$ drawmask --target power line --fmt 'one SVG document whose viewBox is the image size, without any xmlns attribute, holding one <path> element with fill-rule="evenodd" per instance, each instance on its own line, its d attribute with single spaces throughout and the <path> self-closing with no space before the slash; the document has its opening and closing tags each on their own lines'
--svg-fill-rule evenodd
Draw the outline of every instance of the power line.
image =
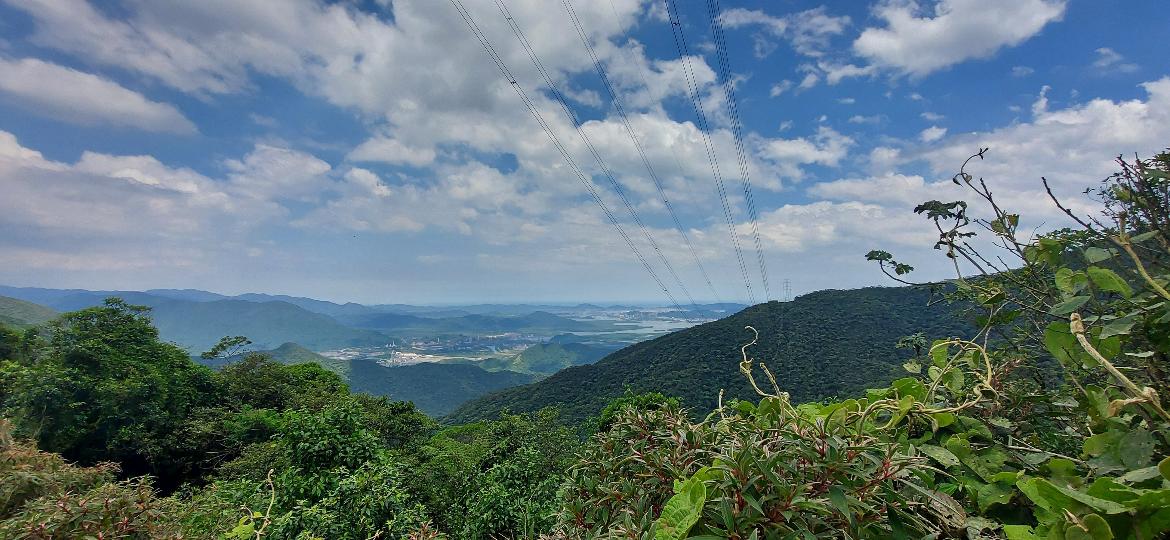
<svg viewBox="0 0 1170 540">
<path fill-rule="evenodd" d="M 503 0 L 496 0 L 497 6 L 515 35 L 544 79 L 569 121 L 574 127 L 601 170 L 619 196 L 627 211 L 672 277 L 692 306 L 697 306 L 689 291 L 676 272 L 672 263 L 668 260 L 642 220 L 620 184 L 591 140 L 581 127 L 563 94 L 557 90 L 555 83 L 521 28 L 511 14 Z"/>
<path fill-rule="evenodd" d="M 725 220 L 732 242 L 743 280 L 752 304 L 756 301 L 743 255 L 731 210 L 722 178 L 717 156 L 708 131 L 709 127 L 705 113 L 699 99 L 697 83 L 690 62 L 690 56 L 683 27 L 675 3 L 671 0 L 663 0 L 665 5 L 676 48 L 683 62 L 683 69 L 688 88 L 688 93 L 696 113 L 696 117 L 720 200 Z"/>
<path fill-rule="evenodd" d="M 602 63 L 570 1 L 561 0 L 582 43 L 585 47 L 604 86 L 611 98 L 612 102 L 622 121 L 626 131 L 657 190 L 674 223 L 676 229 L 682 237 L 702 275 L 713 294 L 717 295 L 707 273 L 669 199 L 658 175 L 650 161 L 630 121 L 622 100 L 612 84 Z M 615 11 L 611 0 L 610 4 L 611 10 Z"/>
<path fill-rule="evenodd" d="M 758 224 L 758 217 L 754 201 L 740 118 L 732 78 L 725 37 L 719 15 L 721 11 L 719 0 L 707 0 L 707 4 L 716 48 L 719 68 L 722 75 L 725 94 L 725 105 L 731 124 L 735 143 L 739 173 L 754 237 L 754 244 L 765 294 L 765 301 L 770 299 L 769 281 Z"/>
<path fill-rule="evenodd" d="M 679 232 L 688 248 L 693 259 L 698 267 L 705 282 L 717 303 L 722 303 L 722 299 L 714 287 L 712 281 L 685 229 L 681 225 L 672 205 L 662 192 L 663 199 Z M 660 102 L 661 98 L 653 89 L 646 77 L 642 66 L 631 52 L 630 56 L 636 68 L 636 72 L 641 82 L 652 102 Z M 681 178 L 685 176 L 685 170 L 674 144 L 667 145 L 675 162 L 676 170 Z M 622 24 L 620 18 L 612 0 L 608 0 L 610 10 L 619 26 Z"/>
<path fill-rule="evenodd" d="M 504 78 L 516 92 L 530 113 L 538 122 L 555 147 L 595 201 L 645 269 L 668 298 L 676 309 L 683 310 L 673 295 L 662 281 L 601 197 L 591 180 L 572 158 L 572 156 L 519 83 L 492 45 L 490 41 L 478 26 L 469 12 L 460 0 L 450 0 L 455 8 Z"/>
</svg>

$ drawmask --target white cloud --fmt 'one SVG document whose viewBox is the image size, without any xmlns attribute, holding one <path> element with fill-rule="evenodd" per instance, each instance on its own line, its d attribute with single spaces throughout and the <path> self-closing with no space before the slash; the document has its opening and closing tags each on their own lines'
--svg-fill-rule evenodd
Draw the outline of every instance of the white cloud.
<svg viewBox="0 0 1170 540">
<path fill-rule="evenodd" d="M 1133 63 L 1125 62 L 1123 56 L 1112 49 L 1107 47 L 1103 47 L 1095 50 L 1097 56 L 1092 65 L 1093 68 L 1099 72 L 1104 73 L 1116 72 L 1117 73 L 1131 73 L 1140 70 L 1139 66 Z"/>
<path fill-rule="evenodd" d="M 920 131 L 919 138 L 922 142 L 929 143 L 935 142 L 943 138 L 947 132 L 947 128 L 936 126 L 932 126 Z"/>
<path fill-rule="evenodd" d="M 726 28 L 736 28 L 752 26 L 761 27 L 765 32 L 755 36 L 755 51 L 757 57 L 766 57 L 777 47 L 768 37 L 788 40 L 798 54 L 813 57 L 822 56 L 832 37 L 841 34 L 850 23 L 850 18 L 846 16 L 835 16 L 828 14 L 825 6 L 779 17 L 770 15 L 762 11 L 739 8 L 729 9 L 720 14 L 720 20 Z"/>
<path fill-rule="evenodd" d="M 811 73 L 807 73 L 800 83 L 798 87 L 801 90 L 805 90 L 814 87 L 819 82 L 820 78 L 818 74 L 809 72 Z"/>
<path fill-rule="evenodd" d="M 966 60 L 990 57 L 1003 48 L 1017 45 L 1039 33 L 1045 26 L 1063 17 L 1066 5 L 1065 0 L 939 0 L 928 9 L 912 1 L 889 1 L 878 4 L 873 13 L 885 22 L 885 26 L 866 28 L 853 44 L 854 51 L 875 64 L 915 76 L 922 76 Z"/>
<path fill-rule="evenodd" d="M 784 80 L 780 82 L 773 85 L 770 89 L 769 93 L 770 97 L 778 97 L 789 90 L 793 88 L 794 84 L 791 80 Z"/>
<path fill-rule="evenodd" d="M 1148 156 L 1164 149 L 1170 140 L 1170 77 L 1142 84 L 1148 95 L 1145 100 L 1114 101 L 1099 99 L 1061 109 L 1050 109 L 1043 91 L 1033 106 L 1033 116 L 1030 122 L 1017 123 L 984 133 L 953 135 L 940 147 L 928 150 L 922 155 L 936 172 L 953 174 L 954 169 L 979 147 L 990 147 L 987 158 L 975 166 L 977 173 L 996 183 L 1005 197 L 1015 204 L 1053 215 L 1053 210 L 1040 186 L 1041 175 L 1048 178 L 1058 194 L 1082 208 L 1089 208 L 1080 192 L 1086 187 L 1095 185 L 1115 170 L 1114 157 L 1122 154 Z"/>
<path fill-rule="evenodd" d="M 1012 67 L 1010 72 L 1013 77 L 1021 78 L 1026 77 L 1034 73 L 1035 70 L 1033 68 L 1026 66 L 1018 65 Z"/>
<path fill-rule="evenodd" d="M 873 124 L 875 125 L 881 123 L 884 117 L 881 115 L 872 115 L 868 116 L 858 115 L 853 115 L 848 120 L 849 123 L 856 124 Z"/>
<path fill-rule="evenodd" d="M 922 113 L 921 112 L 920 117 L 928 121 L 933 122 L 937 122 L 945 119 L 945 116 L 934 112 L 926 111 Z"/>
<path fill-rule="evenodd" d="M 0 58 L 0 94 L 5 94 L 34 113 L 49 116 L 72 124 L 125 126 L 155 132 L 189 134 L 197 132 L 196 126 L 172 105 L 150 100 L 143 95 L 104 78 L 32 58 L 13 60 Z"/>
<path fill-rule="evenodd" d="M 418 167 L 428 165 L 434 161 L 436 154 L 432 148 L 417 148 L 411 147 L 394 138 L 386 137 L 375 137 L 364 142 L 350 152 L 348 158 L 355 161 L 364 162 L 381 162 L 395 164 L 406 164 Z"/>
<path fill-rule="evenodd" d="M 816 164 L 833 167 L 838 166 L 841 160 L 848 154 L 848 150 L 854 143 L 853 139 L 838 132 L 827 126 L 820 126 L 814 136 L 791 139 L 778 139 L 767 142 L 760 150 L 762 156 L 777 166 L 781 176 L 797 180 L 801 179 L 804 175 L 801 165 Z"/>
<path fill-rule="evenodd" d="M 839 98 L 837 101 L 838 103 L 846 105 L 851 105 L 856 103 L 856 99 L 851 97 L 846 97 L 844 98 Z"/>
</svg>

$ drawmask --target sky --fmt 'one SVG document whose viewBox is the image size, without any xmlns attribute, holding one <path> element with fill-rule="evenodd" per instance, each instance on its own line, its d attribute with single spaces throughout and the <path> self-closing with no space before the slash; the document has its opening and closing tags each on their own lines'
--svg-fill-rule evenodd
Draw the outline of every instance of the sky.
<svg viewBox="0 0 1170 540">
<path fill-rule="evenodd" d="M 892 0 L 835 2 L 678 0 L 675 10 L 660 0 L 461 0 L 389 0 L 109 0 L 0 0 L 0 284 L 97 289 L 199 288 L 223 293 L 264 292 L 368 303 L 553 302 L 602 301 L 652 302 L 761 301 L 815 290 L 891 284 L 863 254 L 881 248 L 918 268 L 918 280 L 945 278 L 949 262 L 933 249 L 932 225 L 911 211 L 921 201 L 971 198 L 950 180 L 965 158 L 985 146 L 991 150 L 968 171 L 987 180 L 1003 206 L 1023 215 L 1023 228 L 1041 231 L 1065 225 L 1039 183 L 1043 175 L 1072 208 L 1091 213 L 1095 205 L 1081 193 L 1113 171 L 1116 155 L 1148 156 L 1170 146 L 1170 67 L 1162 39 L 1170 19 L 1170 3 L 1159 0 Z M 481 36 L 508 72 L 501 75 Z"/>
</svg>

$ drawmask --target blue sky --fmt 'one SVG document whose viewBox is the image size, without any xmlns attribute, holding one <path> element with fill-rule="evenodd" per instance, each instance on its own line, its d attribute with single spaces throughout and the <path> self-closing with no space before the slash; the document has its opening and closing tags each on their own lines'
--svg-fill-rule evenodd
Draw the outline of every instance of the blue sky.
<svg viewBox="0 0 1170 540">
<path fill-rule="evenodd" d="M 0 225 L 0 282 L 12 285 L 117 289 L 189 287 L 228 293 L 255 291 L 367 302 L 665 301 L 665 296 L 494 65 L 451 3 L 442 1 L 163 1 L 0 0 Z M 861 256 L 873 247 L 891 250 L 932 278 L 945 276 L 927 224 L 909 211 L 922 200 L 965 197 L 948 179 L 966 156 L 985 145 L 992 150 L 976 170 L 1031 227 L 1050 228 L 1063 223 L 1042 195 L 1041 174 L 1079 209 L 1093 209 L 1078 193 L 1108 174 L 1116 154 L 1151 154 L 1170 145 L 1170 67 L 1160 42 L 1170 18 L 1170 4 L 1160 1 L 971 0 L 846 2 L 723 2 L 718 6 L 772 298 L 787 278 L 795 292 L 886 283 Z M 561 1 L 503 1 L 575 115 L 581 131 L 568 119 L 493 0 L 463 0 L 469 12 L 578 167 L 587 175 L 655 274 L 679 301 L 765 299 L 740 179 L 734 134 L 706 2 L 679 1 L 678 14 L 691 56 L 681 60 L 662 1 L 620 0 L 570 1 L 691 244 L 683 241 Z M 711 140 L 753 290 L 749 298 L 716 190 L 703 136 Z M 584 143 L 582 132 L 625 191 L 647 234 L 637 225 Z M 685 74 L 690 67 L 708 130 L 700 131 Z"/>
</svg>

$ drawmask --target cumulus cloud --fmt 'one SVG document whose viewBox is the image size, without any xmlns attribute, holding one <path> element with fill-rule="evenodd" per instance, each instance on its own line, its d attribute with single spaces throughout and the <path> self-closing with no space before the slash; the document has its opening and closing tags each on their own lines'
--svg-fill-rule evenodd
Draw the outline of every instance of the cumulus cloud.
<svg viewBox="0 0 1170 540">
<path fill-rule="evenodd" d="M 836 131 L 829 126 L 820 126 L 814 136 L 791 139 L 779 139 L 770 141 L 761 148 L 761 154 L 777 166 L 783 177 L 800 180 L 804 175 L 801 165 L 817 164 L 832 167 L 836 167 L 847 154 L 849 149 L 854 143 L 853 139 Z"/>
<path fill-rule="evenodd" d="M 932 126 L 920 131 L 919 138 L 922 142 L 929 143 L 937 141 L 943 138 L 947 132 L 947 128 L 936 126 Z"/>
<path fill-rule="evenodd" d="M 831 38 L 842 33 L 850 23 L 849 16 L 835 16 L 828 13 L 825 5 L 816 8 L 782 16 L 773 16 L 763 11 L 740 8 L 729 9 L 720 14 L 720 20 L 726 28 L 755 27 L 762 29 L 762 33 L 756 35 L 756 44 L 755 49 L 757 57 L 766 57 L 777 47 L 770 38 L 788 40 L 796 52 L 804 56 L 816 57 L 823 56 Z"/>
<path fill-rule="evenodd" d="M 143 95 L 104 78 L 33 58 L 14 60 L 0 58 L 0 92 L 35 113 L 52 117 L 65 122 L 83 125 L 110 125 L 131 127 L 147 131 L 189 134 L 197 132 L 196 126 L 173 105 L 152 101 Z"/>
<path fill-rule="evenodd" d="M 874 64 L 914 76 L 922 76 L 967 60 L 992 56 L 1000 49 L 1017 45 L 1039 33 L 1044 27 L 1062 17 L 1066 7 L 1066 0 L 940 0 L 928 7 L 912 1 L 889 1 L 879 4 L 873 11 L 886 26 L 866 28 L 853 44 L 854 51 Z"/>
</svg>

